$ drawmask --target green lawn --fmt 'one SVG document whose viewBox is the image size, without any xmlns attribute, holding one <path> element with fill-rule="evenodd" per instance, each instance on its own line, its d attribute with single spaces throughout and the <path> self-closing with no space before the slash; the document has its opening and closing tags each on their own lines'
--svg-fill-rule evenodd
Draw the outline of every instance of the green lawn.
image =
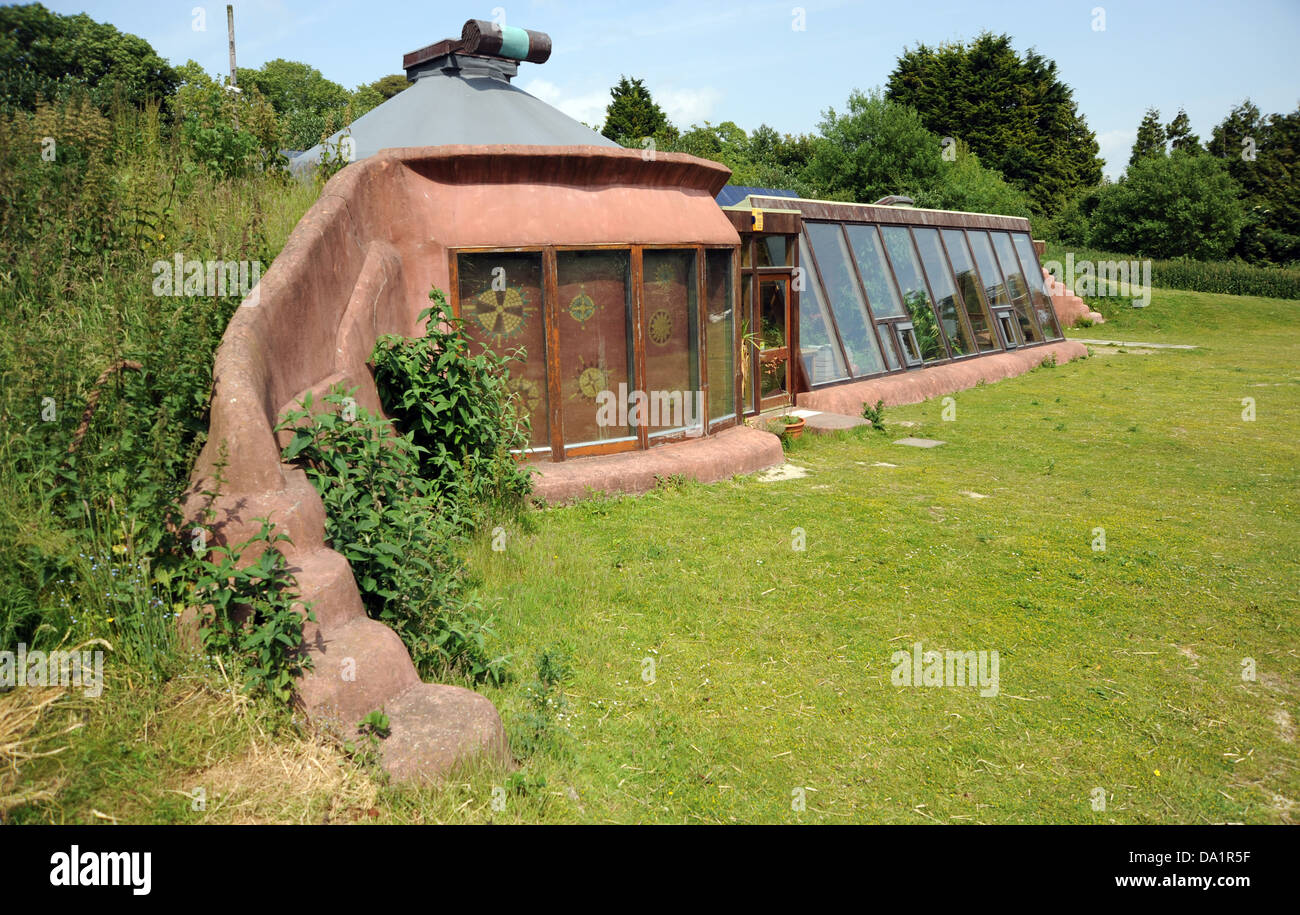
<svg viewBox="0 0 1300 915">
<path fill-rule="evenodd" d="M 799 441 L 788 458 L 809 473 L 797 480 L 669 486 L 645 497 L 595 501 L 534 514 L 494 553 L 486 536 L 470 553 L 482 601 L 494 609 L 501 644 L 516 652 L 516 680 L 488 693 L 501 710 L 522 761 L 515 774 L 474 770 L 442 790 L 348 789 L 351 807 L 339 810 L 339 781 L 281 779 L 268 811 L 233 802 L 195 814 L 176 792 L 210 780 L 213 768 L 290 743 L 285 731 L 251 721 L 223 731 L 176 687 L 134 689 L 129 709 L 100 710 L 62 763 L 62 796 L 18 818 L 86 820 L 95 809 L 123 820 L 332 819 L 476 822 L 1290 822 L 1300 817 L 1295 730 L 1300 682 L 1298 647 L 1300 320 L 1296 302 L 1159 291 L 1143 312 L 1103 303 L 1113 320 L 1076 336 L 1199 344 L 1199 350 L 1101 355 L 956 394 L 956 420 L 943 422 L 941 401 L 885 411 L 890 431 Z M 999 652 L 998 695 L 970 687 L 912 688 L 891 685 L 892 654 L 919 641 L 925 649 Z M 530 700 L 538 653 L 549 648 L 568 653 L 573 673 L 547 700 Z M 949 444 L 929 451 L 892 445 L 903 434 L 939 438 Z M 1255 421 L 1241 418 L 1246 397 L 1255 398 Z M 806 550 L 791 548 L 794 529 L 805 531 Z M 1095 528 L 1105 528 L 1106 550 L 1094 551 Z M 1255 679 L 1242 679 L 1245 658 L 1254 659 Z M 1097 787 L 1105 790 L 1105 811 L 1093 810 Z"/>
<path fill-rule="evenodd" d="M 803 442 L 788 457 L 809 472 L 803 479 L 769 483 L 745 479 L 545 512 L 501 554 L 483 545 L 472 557 L 504 639 L 526 658 L 552 643 L 566 646 L 574 659 L 561 750 L 527 761 L 546 788 L 507 804 L 506 820 L 685 821 L 1268 822 L 1295 818 L 1300 789 L 1293 724 L 1300 687 L 1297 610 L 1300 323 L 1295 302 L 1158 291 L 1148 310 L 1114 309 L 1111 324 L 1077 331 L 1077 336 L 1199 344 L 1199 350 L 1102 355 L 956 395 L 956 420 L 944 423 L 940 401 L 887 411 L 890 433 Z M 999 651 L 1000 693 L 987 699 L 971 688 L 906 688 L 891 685 L 891 654 L 920 640 L 927 649 Z M 517 686 L 492 693 L 514 731 L 525 706 Z M 905 433 L 943 439 L 949 444 L 929 451 L 890 444 Z M 490 812 L 478 787 L 461 816 L 479 820 Z M 792 791 L 805 787 L 806 811 L 792 810 Z M 1244 397 L 1255 398 L 1256 420 L 1242 421 Z M 1243 658 L 1255 659 L 1256 680 L 1242 680 Z M 794 528 L 806 531 L 806 550 L 791 549 Z M 1096 787 L 1106 789 L 1106 811 L 1092 810 Z M 647 657 L 655 659 L 655 683 L 641 675 Z M 1105 552 L 1092 549 L 1098 527 L 1105 529 Z"/>
</svg>

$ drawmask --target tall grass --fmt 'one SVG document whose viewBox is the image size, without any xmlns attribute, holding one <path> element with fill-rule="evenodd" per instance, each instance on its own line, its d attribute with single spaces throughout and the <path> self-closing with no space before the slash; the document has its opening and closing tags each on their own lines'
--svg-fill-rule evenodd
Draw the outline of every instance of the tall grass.
<svg viewBox="0 0 1300 915">
<path fill-rule="evenodd" d="M 0 298 L 0 504 L 0 650 L 21 642 L 40 648 L 70 639 L 104 638 L 114 646 L 117 660 L 160 674 L 171 652 L 172 617 L 182 599 L 171 572 L 177 541 L 170 528 L 175 500 L 206 437 L 213 353 L 240 296 L 154 296 L 154 264 L 181 254 L 185 260 L 258 261 L 264 273 L 320 188 L 266 172 L 224 180 L 205 167 L 159 107 L 115 106 L 108 114 L 75 96 L 0 120 Z M 88 404 L 98 401 L 83 436 L 71 451 Z M 41 156 L 53 137 L 53 161 Z"/>
</svg>

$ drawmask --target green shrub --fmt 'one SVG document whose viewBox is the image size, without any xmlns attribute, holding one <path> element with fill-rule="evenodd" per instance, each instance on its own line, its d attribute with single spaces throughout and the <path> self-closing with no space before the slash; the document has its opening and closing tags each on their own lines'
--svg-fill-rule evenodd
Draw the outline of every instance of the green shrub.
<svg viewBox="0 0 1300 915">
<path fill-rule="evenodd" d="M 883 399 L 879 399 L 874 406 L 864 402 L 862 409 L 862 417 L 870 422 L 872 428 L 877 431 L 885 431 L 885 426 L 883 418 L 884 410 Z"/>
<path fill-rule="evenodd" d="M 266 693 L 286 703 L 292 698 L 295 677 L 303 670 L 311 668 L 311 658 L 304 650 L 301 614 L 295 608 L 298 603 L 296 582 L 276 544 L 290 539 L 283 533 L 276 534 L 269 519 L 259 518 L 260 531 L 246 542 L 230 547 L 216 546 L 208 550 L 216 559 L 204 559 L 204 569 L 196 582 L 196 601 L 209 606 L 200 629 L 205 650 L 235 659 L 248 691 Z M 244 553 L 259 543 L 263 551 L 250 563 L 244 562 Z M 307 619 L 315 620 L 308 607 Z"/>
<path fill-rule="evenodd" d="M 1153 286 L 1194 291 L 1294 299 L 1300 299 L 1300 268 L 1266 267 L 1237 262 L 1200 262 L 1187 260 L 1155 261 L 1152 267 Z"/>
<path fill-rule="evenodd" d="M 422 676 L 463 675 L 473 681 L 503 682 L 509 658 L 489 654 L 490 622 L 465 594 L 465 567 L 454 551 L 462 530 L 442 513 L 442 503 L 420 472 L 420 451 L 409 433 L 398 433 L 391 422 L 373 414 L 337 387 L 323 399 L 328 409 L 318 413 L 309 394 L 302 400 L 302 409 L 288 411 L 277 429 L 292 428 L 295 433 L 283 453 L 284 460 L 300 463 L 325 503 L 327 543 L 348 559 L 369 614 L 390 626 L 402 638 Z"/>
<path fill-rule="evenodd" d="M 235 93 L 208 76 L 200 67 L 191 62 L 180 69 L 186 81 L 172 100 L 181 134 L 195 159 L 219 177 L 231 177 L 250 173 L 255 170 L 283 170 L 287 162 L 279 152 L 281 132 L 274 109 L 254 87 Z"/>
<path fill-rule="evenodd" d="M 469 527 L 479 525 L 493 513 L 515 513 L 522 507 L 531 488 L 529 472 L 510 452 L 528 447 L 528 424 L 508 390 L 507 358 L 488 350 L 474 355 L 460 320 L 453 317 L 441 289 L 429 292 L 435 306 L 420 312 L 419 321 L 428 319 L 425 336 L 413 339 L 390 335 L 379 338 L 372 357 L 375 379 L 384 409 L 416 444 L 420 473 L 445 504 L 445 511 L 455 523 Z"/>
</svg>

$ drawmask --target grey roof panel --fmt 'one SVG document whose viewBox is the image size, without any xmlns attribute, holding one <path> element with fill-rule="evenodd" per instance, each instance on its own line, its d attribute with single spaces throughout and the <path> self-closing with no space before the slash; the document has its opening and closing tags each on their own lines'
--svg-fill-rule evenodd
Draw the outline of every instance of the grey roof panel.
<svg viewBox="0 0 1300 915">
<path fill-rule="evenodd" d="M 471 71 L 459 72 L 432 71 L 421 74 L 414 84 L 365 114 L 350 125 L 357 160 L 368 157 L 385 148 L 451 145 L 455 144 L 570 145 L 618 146 L 612 141 L 503 79 Z M 292 159 L 291 168 L 296 171 L 320 161 L 321 144 Z M 347 130 L 332 135 L 327 142 L 336 144 Z"/>
</svg>

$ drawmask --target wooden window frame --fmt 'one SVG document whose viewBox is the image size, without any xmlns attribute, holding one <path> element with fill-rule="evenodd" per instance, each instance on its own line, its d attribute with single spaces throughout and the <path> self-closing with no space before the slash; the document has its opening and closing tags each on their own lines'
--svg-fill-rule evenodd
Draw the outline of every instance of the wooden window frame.
<svg viewBox="0 0 1300 915">
<path fill-rule="evenodd" d="M 740 322 L 735 319 L 739 306 L 740 246 L 692 243 L 639 244 L 595 243 L 582 245 L 463 246 L 447 248 L 450 308 L 454 317 L 460 319 L 459 259 L 461 255 L 538 253 L 542 255 L 543 320 L 546 345 L 546 367 L 548 402 L 549 445 L 530 448 L 523 453 L 525 459 L 561 462 L 569 458 L 629 452 L 710 435 L 737 425 L 741 420 L 740 359 L 734 359 L 735 376 L 733 380 L 734 408 L 732 415 L 714 421 L 709 412 L 707 344 L 707 251 L 728 251 L 731 256 L 731 288 L 733 319 L 733 355 L 740 350 Z M 560 368 L 558 278 L 558 254 L 573 251 L 624 251 L 629 257 L 631 356 L 629 390 L 639 390 L 645 379 L 645 322 L 643 256 L 644 251 L 681 250 L 693 252 L 695 265 L 697 348 L 694 366 L 703 396 L 703 409 L 698 434 L 693 436 L 682 430 L 650 439 L 648 425 L 639 425 L 635 436 L 621 437 L 613 441 L 575 445 L 565 445 Z M 787 323 L 791 303 L 787 300 Z"/>
</svg>

